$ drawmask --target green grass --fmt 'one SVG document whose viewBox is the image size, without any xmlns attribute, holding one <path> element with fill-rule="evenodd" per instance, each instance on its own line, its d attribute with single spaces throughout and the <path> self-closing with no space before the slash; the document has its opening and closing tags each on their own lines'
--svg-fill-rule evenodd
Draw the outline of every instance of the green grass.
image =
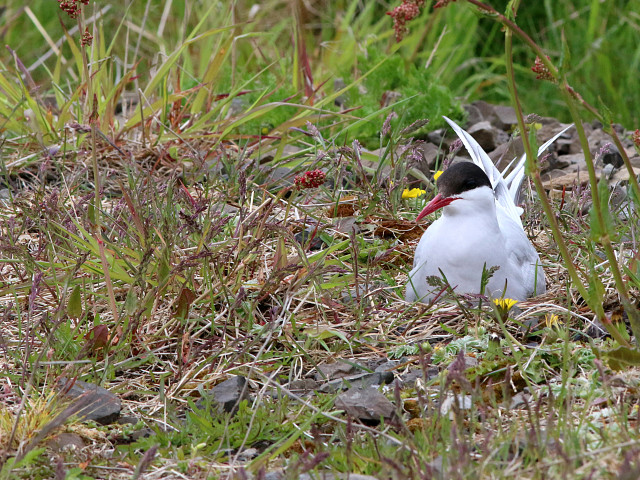
<svg viewBox="0 0 640 480">
<path fill-rule="evenodd" d="M 17 5 L 10 5 L 1 18 L 5 41 L 16 53 L 0 55 L 0 180 L 11 196 L 0 208 L 0 284 L 2 367 L 0 406 L 1 478 L 225 478 L 282 469 L 286 479 L 321 472 L 370 474 L 380 478 L 636 478 L 638 470 L 638 365 L 636 343 L 619 317 L 628 316 L 632 333 L 638 323 L 613 276 L 602 235 L 612 237 L 631 301 L 638 302 L 638 266 L 631 260 L 638 232 L 637 210 L 626 221 L 615 215 L 601 228 L 595 215 L 581 215 L 586 198 L 574 196 L 552 204 L 560 235 L 584 288 L 578 291 L 552 233 L 554 226 L 536 202 L 528 206 L 527 224 L 543 257 L 550 292 L 506 312 L 451 297 L 437 306 L 411 305 L 401 300 L 416 241 L 406 234 L 425 198 L 402 199 L 402 189 L 417 185 L 407 180 L 407 159 L 418 137 L 440 126 L 442 113 L 463 120 L 463 100 L 509 101 L 503 34 L 497 24 L 460 1 L 434 12 L 425 9 L 402 42 L 395 43 L 387 6 L 377 2 L 327 2 L 315 11 L 300 10 L 300 3 L 272 0 L 250 15 L 251 4 L 218 2 L 130 2 L 125 5 L 91 3 L 83 17 L 110 6 L 94 30 L 94 46 L 84 49 L 77 33 L 68 35 L 60 49 L 27 75 L 25 71 L 49 51 L 42 32 L 55 40 L 64 36 L 58 14 L 67 28 L 77 25 L 50 2 L 34 1 L 28 7 L 43 29 Z M 635 75 L 639 44 L 635 2 L 593 1 L 590 10 L 566 1 L 521 7 L 516 21 L 557 63 L 563 32 L 573 60 L 565 62 L 568 82 L 591 104 L 601 100 L 614 119 L 632 128 L 637 121 Z M 397 407 L 397 421 L 370 427 L 352 421 L 334 407 L 335 393 L 295 394 L 290 382 L 313 376 L 321 363 L 339 359 L 359 364 L 399 358 L 398 376 L 410 368 L 439 371 L 428 380 L 381 389 Z M 47 431 L 64 403 L 50 392 L 60 375 L 103 385 L 123 400 L 124 414 L 141 420 L 137 425 L 86 425 L 70 417 L 62 427 Z M 518 97 L 527 111 L 569 119 L 569 108 L 555 85 L 534 80 L 530 68 L 536 55 L 515 40 L 513 58 Z M 231 374 L 248 377 L 251 396 L 234 416 L 194 409 L 194 402 Z M 85 449 L 53 452 L 49 443 L 28 444 L 41 431 L 53 436 L 65 430 L 83 438 Z M 600 308 L 631 348 L 586 334 Z M 326 172 L 327 182 L 314 189 L 292 189 L 295 177 L 315 168 Z M 323 241 L 317 251 L 299 236 L 306 228 Z M 349 215 L 359 230 L 340 228 L 338 215 Z M 405 128 L 424 117 L 431 122 L 412 133 Z M 381 102 L 388 91 L 398 92 L 395 102 Z M 608 192 L 602 191 L 602 212 L 608 213 Z M 434 185 L 425 178 L 427 199 Z M 132 437 L 145 428 L 150 436 Z"/>
</svg>

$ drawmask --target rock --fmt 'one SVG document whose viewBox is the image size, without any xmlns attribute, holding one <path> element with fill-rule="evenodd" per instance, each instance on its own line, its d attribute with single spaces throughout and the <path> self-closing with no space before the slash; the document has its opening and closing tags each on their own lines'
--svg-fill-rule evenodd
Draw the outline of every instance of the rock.
<svg viewBox="0 0 640 480">
<path fill-rule="evenodd" d="M 11 192 L 8 188 L 4 188 L 0 189 L 0 201 L 9 201 L 11 198 L 12 197 Z"/>
<path fill-rule="evenodd" d="M 628 170 L 626 168 L 622 168 L 614 174 L 610 179 L 610 184 L 617 184 L 623 182 L 627 182 L 630 177 Z M 633 171 L 636 178 L 640 173 L 640 167 L 633 167 Z"/>
<path fill-rule="evenodd" d="M 487 152 L 495 150 L 499 144 L 498 133 L 500 131 L 495 128 L 487 121 L 483 121 L 473 125 L 468 129 L 468 133 L 474 138 L 483 149 Z"/>
<path fill-rule="evenodd" d="M 575 141 L 576 140 L 569 138 L 570 139 L 560 138 L 556 140 L 555 144 L 558 155 L 566 155 L 582 151 L 579 149 L 574 149 Z M 578 144 L 579 146 L 579 141 Z"/>
<path fill-rule="evenodd" d="M 423 162 L 427 164 L 428 169 L 425 174 L 427 177 L 431 174 L 431 170 L 435 168 L 440 153 L 440 149 L 434 144 L 425 142 L 421 146 L 421 150 L 423 157 Z"/>
<path fill-rule="evenodd" d="M 512 106 L 504 106 L 498 105 L 494 107 L 494 115 L 490 120 L 494 126 L 506 132 L 511 131 L 513 126 L 517 125 L 518 122 L 515 110 Z"/>
<path fill-rule="evenodd" d="M 550 179 L 549 181 L 543 182 L 543 185 L 546 190 L 557 189 L 562 190 L 563 187 L 570 190 L 576 185 L 587 185 L 589 181 L 589 177 L 588 172 L 584 171 L 579 172 L 566 174 L 555 178 Z"/>
<path fill-rule="evenodd" d="M 610 144 L 607 149 L 603 152 L 601 160 L 604 165 L 611 165 L 615 168 L 619 168 L 623 166 L 624 162 L 622 156 L 620 152 L 616 146 L 612 144 Z"/>
<path fill-rule="evenodd" d="M 603 169 L 602 170 L 602 175 L 608 180 L 612 175 L 614 171 L 615 167 L 611 164 L 605 164 Z"/>
<path fill-rule="evenodd" d="M 445 128 L 442 128 L 432 131 L 427 134 L 427 141 L 439 147 L 444 149 L 448 149 L 450 142 L 446 141 L 446 136 L 448 132 Z"/>
<path fill-rule="evenodd" d="M 295 240 L 303 247 L 308 247 L 309 251 L 314 251 L 321 250 L 325 244 L 324 240 L 318 235 L 319 231 L 314 228 L 308 227 L 306 229 L 294 235 Z M 310 238 L 313 236 L 313 239 Z"/>
<path fill-rule="evenodd" d="M 140 419 L 136 417 L 130 416 L 119 417 L 116 423 L 119 425 L 135 425 L 139 423 Z"/>
<path fill-rule="evenodd" d="M 298 395 L 307 393 L 315 390 L 319 387 L 319 383 L 313 379 L 307 378 L 308 379 L 293 380 L 288 386 L 288 390 Z"/>
<path fill-rule="evenodd" d="M 271 189 L 280 189 L 286 187 L 292 186 L 295 178 L 294 170 L 290 168 L 286 167 L 276 167 L 271 169 L 270 168 L 266 177 L 263 182 L 265 186 Z"/>
<path fill-rule="evenodd" d="M 533 398 L 531 394 L 523 390 L 517 393 L 512 397 L 509 405 L 509 409 L 512 410 L 523 405 L 531 404 Z"/>
<path fill-rule="evenodd" d="M 500 144 L 497 148 L 488 154 L 489 156 L 500 171 L 504 170 L 514 158 L 519 157 L 524 154 L 524 147 L 520 136 L 505 143 Z"/>
<path fill-rule="evenodd" d="M 567 163 L 571 166 L 572 165 L 579 167 L 582 171 L 582 169 L 586 170 L 587 168 L 585 157 L 583 153 L 578 153 L 574 154 L 564 155 L 560 157 L 561 161 Z"/>
<path fill-rule="evenodd" d="M 80 401 L 89 403 L 85 407 L 80 409 L 76 414 L 81 420 L 92 420 L 103 425 L 107 425 L 113 423 L 119 418 L 121 410 L 121 401 L 119 397 L 102 387 L 78 380 L 72 381 L 65 378 L 61 378 L 58 383 L 57 387 L 61 391 L 62 395 L 74 401 Z"/>
<path fill-rule="evenodd" d="M 347 234 L 351 234 L 352 233 L 357 234 L 362 231 L 357 223 L 357 218 L 354 216 L 347 216 L 345 217 L 336 217 L 334 220 L 334 225 L 333 227 L 336 231 Z"/>
<path fill-rule="evenodd" d="M 423 382 L 427 382 L 435 378 L 439 375 L 439 369 L 436 367 L 428 367 L 426 374 L 426 377 L 422 368 L 416 367 L 411 367 L 409 371 L 404 374 L 400 377 L 402 383 L 407 386 L 413 387 L 418 379 L 422 380 Z"/>
<path fill-rule="evenodd" d="M 347 415 L 367 423 L 377 424 L 382 419 L 389 421 L 395 419 L 396 415 L 396 407 L 381 393 L 377 389 L 369 387 L 364 389 L 358 388 L 352 388 L 341 394 L 335 399 L 335 407 L 344 410 Z"/>
<path fill-rule="evenodd" d="M 329 381 L 320 387 L 318 391 L 325 393 L 334 393 L 341 389 L 354 388 L 366 388 L 391 383 L 394 379 L 394 373 L 389 371 L 390 372 L 383 372 L 363 373 L 344 377 Z"/>
<path fill-rule="evenodd" d="M 318 381 L 323 381 L 332 380 L 338 378 L 343 378 L 356 373 L 360 373 L 365 369 L 362 367 L 358 368 L 356 363 L 339 360 L 337 362 L 326 364 L 319 364 L 317 367 L 317 372 L 314 378 Z"/>
<path fill-rule="evenodd" d="M 196 402 L 196 407 L 203 410 L 209 406 L 215 407 L 218 413 L 235 413 L 241 401 L 249 398 L 248 388 L 246 388 L 247 380 L 241 376 L 234 376 L 213 387 L 208 393 L 207 391 L 201 399 Z"/>
<path fill-rule="evenodd" d="M 473 104 L 469 105 L 464 105 L 463 107 L 467 114 L 467 125 L 472 125 L 480 122 L 485 120 L 480 108 Z"/>
<path fill-rule="evenodd" d="M 473 397 L 470 395 L 465 395 L 458 394 L 454 395 L 448 395 L 445 399 L 440 406 L 440 411 L 442 415 L 447 415 L 445 414 L 450 413 L 454 405 L 460 410 L 470 410 L 473 406 Z"/>
<path fill-rule="evenodd" d="M 431 143 L 424 142 L 414 151 L 418 154 L 407 155 L 407 170 L 415 169 L 421 172 L 425 177 L 429 178 L 436 164 L 440 152 L 439 148 Z M 420 179 L 409 174 L 409 180 L 411 181 Z"/>
<path fill-rule="evenodd" d="M 549 182 L 553 179 L 556 179 L 564 176 L 568 173 L 565 170 L 555 169 L 548 171 L 541 175 L 541 178 L 543 182 Z"/>
<path fill-rule="evenodd" d="M 495 106 L 481 100 L 472 103 L 471 105 L 478 109 L 482 117 L 483 121 L 490 121 L 494 114 L 494 110 Z M 467 125 L 472 125 L 469 121 Z"/>
<path fill-rule="evenodd" d="M 401 360 L 386 360 L 376 366 L 370 365 L 370 367 L 373 367 L 375 372 L 379 372 L 383 373 L 388 372 L 393 372 L 401 364 Z"/>
<path fill-rule="evenodd" d="M 60 452 L 80 450 L 86 446 L 85 442 L 82 439 L 78 434 L 73 433 L 69 433 L 63 432 L 53 437 L 47 441 L 47 447 L 56 452 Z"/>
</svg>

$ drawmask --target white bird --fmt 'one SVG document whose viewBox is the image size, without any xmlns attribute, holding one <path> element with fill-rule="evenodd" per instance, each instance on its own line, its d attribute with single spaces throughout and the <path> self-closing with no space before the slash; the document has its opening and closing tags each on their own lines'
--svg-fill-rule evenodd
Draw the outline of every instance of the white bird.
<svg viewBox="0 0 640 480">
<path fill-rule="evenodd" d="M 438 193 L 419 214 L 416 221 L 441 208 L 444 212 L 424 233 L 416 249 L 413 268 L 410 273 L 406 291 L 406 301 L 414 301 L 431 302 L 444 288 L 428 284 L 428 276 L 444 277 L 456 293 L 480 293 L 483 271 L 496 267 L 484 290 L 484 294 L 492 298 L 508 298 L 520 300 L 546 292 L 546 281 L 538 254 L 526 235 L 520 217 L 523 210 L 516 206 L 524 176 L 525 154 L 521 157 L 509 175 L 505 179 L 473 137 L 448 118 L 444 117 L 460 138 L 471 156 L 473 162 L 461 162 L 453 165 L 443 172 L 437 180 Z M 539 155 L 570 126 L 540 147 Z"/>
</svg>

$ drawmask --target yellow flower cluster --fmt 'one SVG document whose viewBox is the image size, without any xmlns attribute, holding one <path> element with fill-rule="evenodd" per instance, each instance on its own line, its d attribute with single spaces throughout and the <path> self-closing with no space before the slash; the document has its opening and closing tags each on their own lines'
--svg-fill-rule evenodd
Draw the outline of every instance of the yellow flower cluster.
<svg viewBox="0 0 640 480">
<path fill-rule="evenodd" d="M 427 192 L 424 190 L 422 190 L 418 188 L 414 188 L 410 190 L 408 189 L 404 189 L 402 193 L 402 197 L 403 199 L 412 198 L 416 198 L 425 194 Z"/>
<path fill-rule="evenodd" d="M 433 179 L 435 180 L 433 181 L 437 181 L 437 180 L 443 172 L 444 171 L 441 170 L 437 171 L 434 175 Z"/>
<path fill-rule="evenodd" d="M 507 298 L 502 298 L 498 299 L 494 299 L 493 301 L 496 306 L 500 309 L 504 311 L 509 311 L 518 301 L 513 299 Z"/>
</svg>

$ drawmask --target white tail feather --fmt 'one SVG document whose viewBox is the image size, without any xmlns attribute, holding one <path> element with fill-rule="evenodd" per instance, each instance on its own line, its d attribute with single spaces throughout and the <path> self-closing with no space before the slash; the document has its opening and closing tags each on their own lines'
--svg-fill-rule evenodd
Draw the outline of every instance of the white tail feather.
<svg viewBox="0 0 640 480">
<path fill-rule="evenodd" d="M 512 218 L 521 224 L 520 217 L 522 213 L 522 209 L 518 207 L 521 186 L 525 176 L 525 170 L 526 154 L 522 155 L 516 162 L 516 158 L 510 163 L 507 169 L 514 165 L 510 173 L 505 177 L 495 166 L 493 162 L 487 154 L 472 136 L 464 130 L 453 121 L 445 116 L 443 116 L 461 140 L 469 153 L 473 162 L 481 168 L 488 176 L 495 193 L 498 202 Z M 554 136 L 542 145 L 538 151 L 538 157 L 560 136 L 574 125 L 571 125 Z"/>
</svg>

